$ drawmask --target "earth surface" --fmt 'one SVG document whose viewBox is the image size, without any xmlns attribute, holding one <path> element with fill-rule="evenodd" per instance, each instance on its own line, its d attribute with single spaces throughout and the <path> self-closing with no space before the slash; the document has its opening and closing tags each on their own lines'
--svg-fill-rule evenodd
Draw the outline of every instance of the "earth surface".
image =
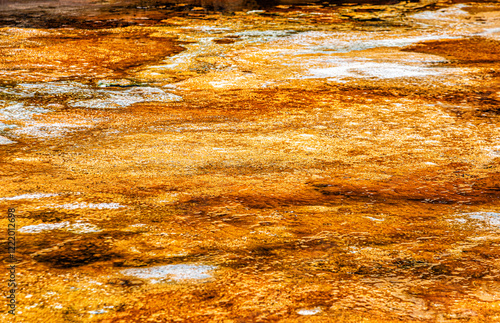
<svg viewBox="0 0 500 323">
<path fill-rule="evenodd" d="M 500 322 L 500 6 L 499 2 L 429 1 L 376 4 L 331 3 L 283 4 L 260 9 L 223 10 L 186 3 L 171 4 L 90 2 L 58 3 L 3 3 L 0 15 L 0 207 L 3 217 L 1 284 L 6 295 L 11 262 L 7 241 L 8 208 L 16 209 L 16 316 L 2 310 L 1 322 L 495 322 Z"/>
</svg>

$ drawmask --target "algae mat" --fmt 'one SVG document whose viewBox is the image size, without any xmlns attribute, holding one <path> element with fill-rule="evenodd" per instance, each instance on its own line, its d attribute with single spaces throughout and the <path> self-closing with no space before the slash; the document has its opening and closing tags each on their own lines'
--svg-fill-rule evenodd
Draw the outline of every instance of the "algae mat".
<svg viewBox="0 0 500 323">
<path fill-rule="evenodd" d="M 188 4 L 108 5 L 55 8 L 49 6 L 8 8 L 0 12 L 0 209 L 3 229 L 1 279 L 4 309 L 0 315 L 3 322 L 476 322 L 500 321 L 500 72 L 500 4 L 491 2 L 422 1 L 391 4 L 284 4 L 259 10 L 220 11 Z"/>
</svg>

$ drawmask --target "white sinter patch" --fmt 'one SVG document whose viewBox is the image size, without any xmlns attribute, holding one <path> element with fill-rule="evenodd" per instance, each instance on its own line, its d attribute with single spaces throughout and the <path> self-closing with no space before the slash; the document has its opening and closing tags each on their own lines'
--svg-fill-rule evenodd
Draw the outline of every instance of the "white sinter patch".
<svg viewBox="0 0 500 323">
<path fill-rule="evenodd" d="M 0 136 L 0 145 L 5 145 L 12 144 L 16 143 L 16 142 L 9 139 L 3 136 Z"/>
<path fill-rule="evenodd" d="M 458 20 L 465 17 L 470 16 L 467 12 L 461 9 L 462 5 L 458 5 L 453 7 L 440 9 L 435 11 L 425 11 L 411 15 L 410 17 L 415 19 L 424 20 L 440 20 L 440 21 L 444 20 L 448 21 L 449 20 Z"/>
<path fill-rule="evenodd" d="M 32 193 L 30 194 L 24 194 L 16 196 L 10 197 L 1 197 L 0 200 L 14 200 L 33 199 L 38 199 L 42 198 L 58 196 L 60 194 L 52 193 Z"/>
<path fill-rule="evenodd" d="M 280 42 L 283 48 L 277 48 L 275 52 L 281 52 L 287 54 L 303 55 L 306 54 L 321 54 L 346 53 L 384 47 L 403 47 L 425 41 L 435 40 L 454 39 L 460 38 L 462 36 L 450 34 L 427 34 L 403 37 L 399 34 L 388 32 L 377 33 L 378 38 L 374 38 L 374 35 L 361 32 L 351 32 L 345 33 L 312 31 L 306 32 L 291 36 Z M 285 47 L 288 45 L 299 45 L 303 49 L 294 49 L 293 52 Z"/>
<path fill-rule="evenodd" d="M 212 277 L 210 272 L 217 268 L 213 266 L 203 265 L 196 265 L 192 264 L 188 265 L 184 264 L 178 264 L 176 265 L 169 265 L 144 268 L 134 268 L 122 270 L 121 273 L 128 276 L 132 276 L 143 279 L 148 279 L 152 283 L 165 282 L 169 280 L 177 281 L 190 280 L 204 280 Z"/>
<path fill-rule="evenodd" d="M 75 233 L 85 233 L 100 232 L 100 229 L 94 225 L 80 221 L 75 222 L 77 223 L 72 223 L 65 221 L 66 222 L 54 223 L 41 223 L 43 224 L 25 226 L 19 229 L 19 232 L 24 233 L 40 233 L 45 231 L 60 230 L 64 230 Z"/>
<path fill-rule="evenodd" d="M 297 311 L 297 314 L 302 315 L 315 315 L 321 313 L 321 308 L 317 307 L 316 308 L 310 309 L 301 309 Z"/>
<path fill-rule="evenodd" d="M 498 212 L 472 212 L 474 213 L 469 213 L 461 214 L 461 217 L 466 216 L 470 219 L 476 220 L 483 221 L 492 226 L 500 226 L 500 213 Z"/>
<path fill-rule="evenodd" d="M 159 88 L 149 87 L 133 87 L 126 90 L 100 90 L 96 92 L 104 97 L 80 101 L 73 101 L 68 104 L 72 107 L 79 107 L 100 109 L 113 108 L 121 108 L 129 106 L 136 103 L 147 102 L 174 102 L 181 101 L 183 97 L 166 92 Z"/>
<path fill-rule="evenodd" d="M 0 118 L 4 120 L 31 120 L 34 115 L 41 114 L 49 112 L 49 110 L 40 107 L 34 106 L 26 106 L 22 103 L 14 102 L 7 102 L 9 103 L 4 103 L 4 107 L 0 108 Z M 0 102 L 0 105 L 2 105 L 2 102 Z"/>
<path fill-rule="evenodd" d="M 72 132 L 76 130 L 92 127 L 90 125 L 81 123 L 61 123 L 59 122 L 53 123 L 33 122 L 29 122 L 24 124 L 24 126 L 11 132 L 17 135 L 25 135 L 33 137 L 43 138 L 54 137 L 58 137 Z"/>
<path fill-rule="evenodd" d="M 84 202 L 80 203 L 72 203 L 60 205 L 51 205 L 47 207 L 53 208 L 74 209 L 82 209 L 86 208 L 95 209 L 116 209 L 123 208 L 127 207 L 118 203 L 96 203 L 98 204 L 91 203 L 87 203 Z"/>
<path fill-rule="evenodd" d="M 363 60 L 341 59 L 340 58 L 326 61 L 324 62 L 331 66 L 319 68 L 310 68 L 309 71 L 310 75 L 301 78 L 326 78 L 337 81 L 342 81 L 347 78 L 378 78 L 382 79 L 387 78 L 414 77 L 423 77 L 431 75 L 438 75 L 442 73 L 438 69 L 419 66 L 394 63 L 372 61 L 367 59 Z"/>
</svg>

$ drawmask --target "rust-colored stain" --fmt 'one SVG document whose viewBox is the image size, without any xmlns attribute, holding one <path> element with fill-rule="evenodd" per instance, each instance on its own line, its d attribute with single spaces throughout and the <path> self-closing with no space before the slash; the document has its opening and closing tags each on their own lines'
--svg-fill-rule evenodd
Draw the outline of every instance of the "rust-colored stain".
<svg viewBox="0 0 500 323">
<path fill-rule="evenodd" d="M 16 315 L 9 314 L 6 300 L 0 315 L 2 322 L 500 322 L 500 73 L 500 4 L 492 2 L 423 1 L 384 4 L 295 4 L 291 2 L 256 10 L 213 11 L 214 3 L 152 4 L 145 7 L 102 3 L 97 11 L 88 6 L 77 11 L 65 6 L 59 11 L 44 7 L 49 16 L 37 15 L 35 8 L 8 6 L 0 12 L 0 195 L 1 225 L 7 229 L 9 209 L 16 208 Z M 1 283 L 7 294 L 10 261 L 8 235 L 1 236 Z"/>
</svg>

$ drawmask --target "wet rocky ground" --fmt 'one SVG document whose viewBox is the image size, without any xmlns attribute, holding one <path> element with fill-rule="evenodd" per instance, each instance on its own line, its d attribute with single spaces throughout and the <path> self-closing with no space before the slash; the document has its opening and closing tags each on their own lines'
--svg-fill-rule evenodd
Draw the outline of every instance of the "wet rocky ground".
<svg viewBox="0 0 500 323">
<path fill-rule="evenodd" d="M 7 208 L 16 208 L 18 307 L 15 319 L 4 311 L 0 318 L 6 322 L 496 322 L 500 321 L 500 81 L 500 4 L 491 2 L 423 1 L 385 5 L 347 4 L 282 5 L 260 10 L 217 12 L 191 5 L 111 8 L 77 12 L 70 8 L 46 16 L 1 14 L 0 45 L 0 207 L 3 227 L 7 228 Z M 6 234 L 2 239 L 2 261 L 9 263 Z M 2 266 L 1 285 L 7 287 L 7 266 Z"/>
</svg>

